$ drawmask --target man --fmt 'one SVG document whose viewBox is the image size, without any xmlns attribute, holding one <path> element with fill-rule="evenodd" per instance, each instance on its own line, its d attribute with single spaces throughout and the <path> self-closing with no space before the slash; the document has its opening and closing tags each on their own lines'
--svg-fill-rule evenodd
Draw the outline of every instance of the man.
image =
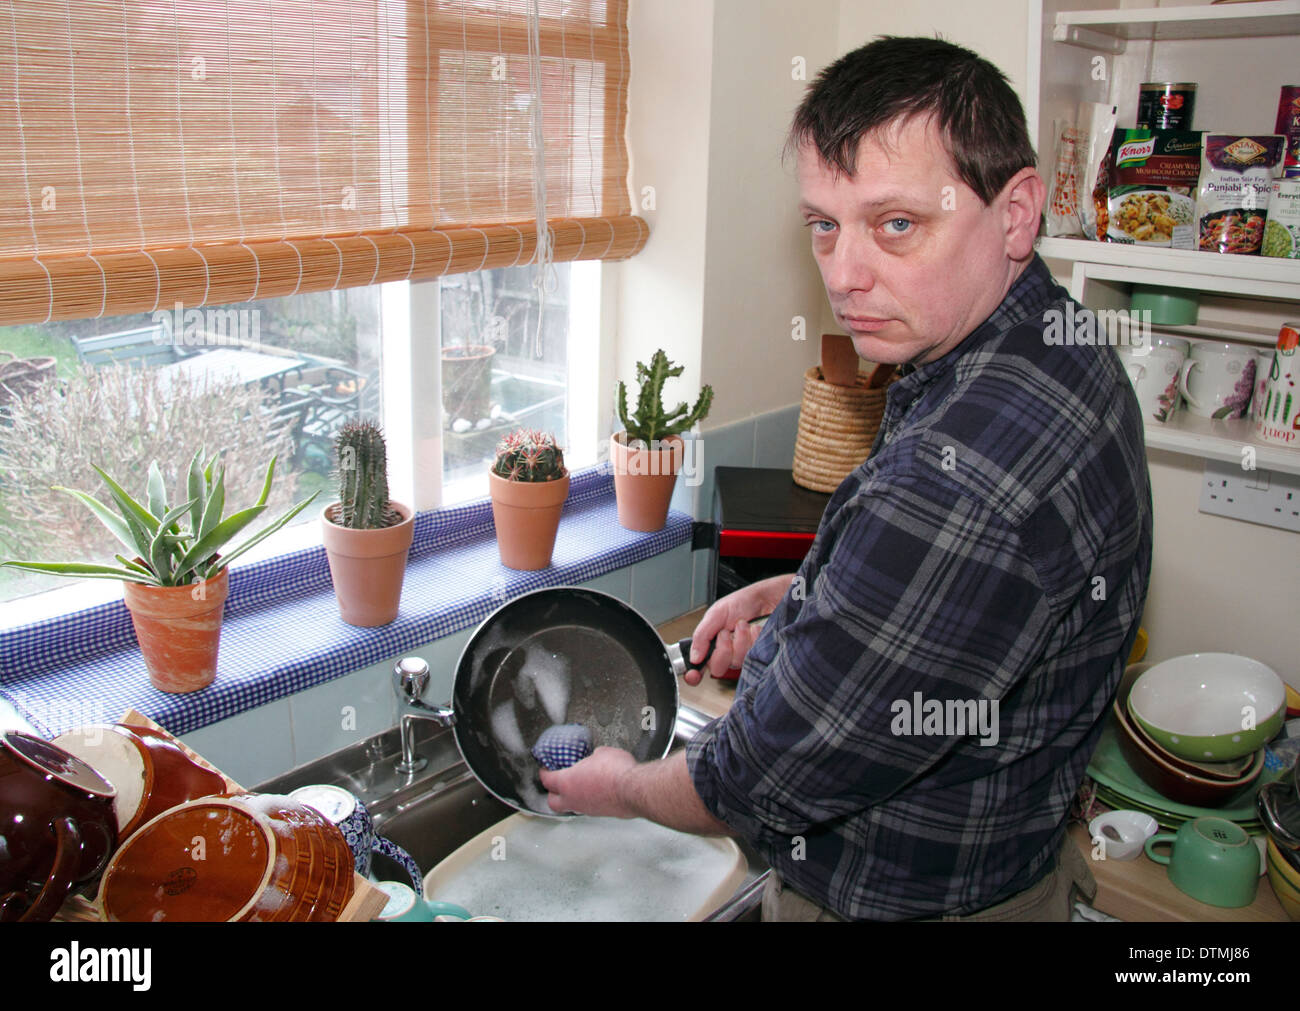
<svg viewBox="0 0 1300 1011">
<path fill-rule="evenodd" d="M 568 770 L 541 775 L 553 808 L 620 817 L 643 816 L 689 832 L 747 837 L 778 873 L 764 900 L 765 914 L 806 918 L 1066 919 L 1074 884 L 1088 892 L 1092 877 L 1063 827 L 1136 633 L 1151 564 L 1150 496 L 1138 406 L 1112 349 L 1047 342 L 1043 331 L 1063 318 L 1068 299 L 1032 250 L 1045 197 L 1019 103 L 1001 73 L 971 52 L 938 40 L 884 38 L 840 59 L 820 74 L 797 113 L 791 133 L 803 213 L 835 316 L 867 360 L 901 365 L 871 457 L 833 494 L 799 574 L 758 583 L 713 604 L 696 629 L 694 651 L 716 634 L 715 672 L 744 660 L 735 705 L 674 757 L 640 766 L 626 752 L 604 748 Z M 757 638 L 747 622 L 775 609 Z"/>
</svg>

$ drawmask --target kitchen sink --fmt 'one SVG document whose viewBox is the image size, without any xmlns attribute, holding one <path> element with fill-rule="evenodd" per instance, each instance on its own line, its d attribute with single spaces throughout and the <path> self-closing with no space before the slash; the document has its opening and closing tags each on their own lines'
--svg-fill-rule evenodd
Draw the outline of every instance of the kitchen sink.
<svg viewBox="0 0 1300 1011">
<path fill-rule="evenodd" d="M 402 774 L 395 770 L 402 751 L 397 727 L 256 786 L 257 791 L 283 794 L 308 784 L 331 784 L 346 788 L 361 799 L 372 813 L 378 832 L 406 850 L 426 873 L 471 838 L 517 812 L 487 792 L 461 759 L 452 731 L 421 720 L 414 727 L 417 753 L 428 762 L 418 773 Z M 705 918 L 711 921 L 759 920 L 762 892 L 769 871 L 761 857 L 744 840 L 736 840 L 748 862 L 745 878 L 732 897 Z M 683 744 L 709 720 L 701 714 L 683 706 L 679 713 L 675 731 L 675 748 Z M 376 853 L 373 868 L 376 879 L 406 880 L 399 865 Z"/>
</svg>

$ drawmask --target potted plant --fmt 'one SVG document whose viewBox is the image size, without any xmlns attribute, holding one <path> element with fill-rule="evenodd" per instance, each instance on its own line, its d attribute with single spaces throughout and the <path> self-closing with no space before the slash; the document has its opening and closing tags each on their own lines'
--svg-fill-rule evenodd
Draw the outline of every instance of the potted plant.
<svg viewBox="0 0 1300 1011">
<path fill-rule="evenodd" d="M 305 499 L 235 549 L 221 553 L 225 545 L 264 512 L 273 481 L 276 457 L 268 463 L 259 500 L 252 506 L 222 518 L 225 504 L 225 468 L 217 468 L 217 453 L 204 464 L 201 449 L 190 460 L 182 503 L 171 506 L 157 460 L 149 465 L 145 505 L 133 498 L 101 468 L 94 468 L 108 488 L 117 513 L 85 492 L 60 487 L 56 489 L 77 497 L 117 538 L 132 555 L 115 554 L 117 565 L 7 561 L 2 564 L 53 575 L 121 580 L 140 648 L 153 685 L 163 692 L 184 693 L 202 689 L 214 680 L 224 605 L 228 592 L 228 565 L 301 512 L 316 496 Z"/>
<path fill-rule="evenodd" d="M 472 424 L 491 415 L 491 371 L 495 350 L 494 346 L 470 344 L 445 347 L 441 351 L 443 405 L 450 422 L 464 419 Z"/>
<path fill-rule="evenodd" d="M 635 412 L 629 416 L 626 386 L 620 380 L 617 391 L 617 410 L 625 430 L 612 437 L 611 450 L 619 524 L 628 529 L 639 531 L 656 531 L 664 526 L 677 475 L 683 459 L 683 442 L 680 435 L 707 416 L 713 397 L 712 386 L 704 385 L 694 406 L 688 413 L 686 402 L 679 403 L 670 413 L 665 410 L 662 398 L 663 385 L 668 378 L 680 376 L 685 368 L 673 364 L 660 348 L 655 353 L 649 366 L 637 362 L 637 376 L 640 386 Z"/>
<path fill-rule="evenodd" d="M 371 627 L 389 624 L 397 615 L 408 554 L 413 538 L 413 509 L 389 499 L 386 463 L 386 444 L 380 427 L 370 420 L 356 420 L 345 423 L 335 437 L 336 464 L 340 498 L 322 512 L 323 539 L 342 619 L 353 626 Z"/>
<path fill-rule="evenodd" d="M 512 569 L 531 571 L 549 567 L 563 506 L 568 494 L 570 481 L 562 453 L 551 434 L 529 429 L 519 429 L 509 434 L 499 443 L 489 477 L 494 519 L 502 564 Z"/>
</svg>

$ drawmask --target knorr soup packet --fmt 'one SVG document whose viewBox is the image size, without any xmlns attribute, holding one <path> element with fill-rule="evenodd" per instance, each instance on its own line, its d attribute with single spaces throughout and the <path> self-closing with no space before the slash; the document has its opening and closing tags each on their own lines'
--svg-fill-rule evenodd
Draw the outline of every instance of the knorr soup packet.
<svg viewBox="0 0 1300 1011">
<path fill-rule="evenodd" d="M 1200 170 L 1201 131 L 1153 131 L 1146 129 L 1120 129 L 1115 131 L 1112 142 L 1106 240 L 1114 242 L 1187 249 L 1196 248 L 1195 193 Z"/>
</svg>

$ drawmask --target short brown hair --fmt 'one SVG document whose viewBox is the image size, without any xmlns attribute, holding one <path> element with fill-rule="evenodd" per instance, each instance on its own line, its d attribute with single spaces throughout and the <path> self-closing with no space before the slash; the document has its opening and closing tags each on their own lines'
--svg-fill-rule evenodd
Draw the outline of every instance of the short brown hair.
<svg viewBox="0 0 1300 1011">
<path fill-rule="evenodd" d="M 854 173 L 857 148 L 863 135 L 914 115 L 932 115 L 959 176 L 987 206 L 1019 170 L 1037 165 L 1022 106 L 1004 74 L 996 67 L 969 50 L 937 38 L 883 36 L 833 62 L 816 77 L 795 114 L 787 144 L 787 152 L 811 143 L 824 162 L 851 177 Z"/>
</svg>

